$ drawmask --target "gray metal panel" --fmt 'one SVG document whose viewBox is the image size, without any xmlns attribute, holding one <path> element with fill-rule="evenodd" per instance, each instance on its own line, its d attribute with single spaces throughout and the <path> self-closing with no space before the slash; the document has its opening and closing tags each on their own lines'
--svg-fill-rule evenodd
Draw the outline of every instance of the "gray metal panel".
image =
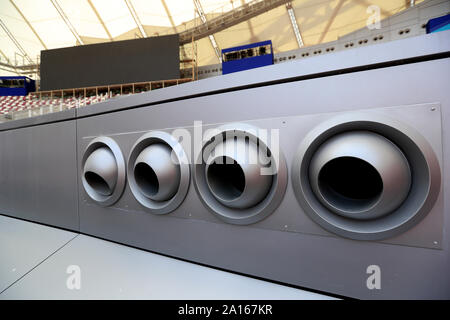
<svg viewBox="0 0 450 320">
<path fill-rule="evenodd" d="M 28 127 L 0 132 L 0 213 L 25 219 L 74 230 L 78 230 L 79 224 L 78 214 L 76 132 L 75 121 L 65 121 L 40 126 Z"/>
<path fill-rule="evenodd" d="M 177 86 L 161 89 L 156 91 L 143 93 L 127 97 L 121 97 L 98 104 L 93 108 L 82 108 L 78 110 L 78 116 L 85 116 L 128 108 L 139 105 L 146 105 L 170 99 L 174 99 L 193 95 L 235 88 L 294 77 L 298 77 L 332 71 L 358 67 L 390 61 L 417 57 L 450 51 L 450 30 L 422 36 L 410 38 L 337 52 L 333 54 L 308 58 L 304 60 L 297 60 L 286 63 L 259 68 L 202 80 Z"/>
<path fill-rule="evenodd" d="M 69 232 L 3 216 L 0 217 L 0 292 L 2 292 L 59 249 L 76 236 L 75 233 Z M 34 292 L 38 292 L 43 286 L 39 286 Z"/>
<path fill-rule="evenodd" d="M 441 123 L 440 110 L 438 104 L 423 104 L 425 105 L 405 106 L 365 110 L 370 115 L 377 116 L 381 114 L 400 119 L 423 134 L 427 140 L 431 142 L 433 148 L 440 160 L 442 158 L 441 141 Z M 292 142 L 288 137 L 304 137 L 315 127 L 330 118 L 344 114 L 341 112 L 296 116 L 292 116 L 244 121 L 256 128 L 273 129 L 279 129 L 281 147 L 287 159 L 289 170 L 292 166 L 297 145 L 297 141 Z M 292 210 L 292 203 L 296 202 L 293 193 L 288 189 L 277 214 L 273 214 L 259 223 L 247 226 L 267 229 L 323 235 L 330 235 L 330 233 L 321 228 L 310 220 L 305 214 L 299 214 L 298 210 Z M 390 243 L 429 248 L 442 248 L 442 198 L 438 203 L 422 224 L 423 228 L 415 228 L 407 233 L 384 241 Z M 213 222 L 218 222 L 218 218 L 203 207 L 198 205 L 198 196 L 192 186 L 182 207 L 166 216 L 167 219 L 174 218 L 192 219 Z M 117 132 L 110 136 L 122 147 L 124 155 L 129 154 L 131 146 L 147 131 L 139 131 L 134 128 L 129 132 Z M 125 194 L 112 208 L 126 212 L 143 213 L 143 208 L 130 193 L 131 190 L 127 187 Z M 95 206 L 85 191 L 81 189 L 80 200 L 88 206 Z M 93 142 L 92 137 L 83 137 L 80 150 L 84 150 L 87 143 Z M 148 110 L 138 112 L 141 118 L 151 118 L 152 111 Z M 186 151 L 191 149 L 190 141 L 186 140 L 182 145 Z M 216 128 L 218 124 L 203 126 L 203 131 Z M 227 99 L 232 104 L 238 104 L 231 94 Z M 128 125 L 137 121 L 127 121 L 131 118 L 122 116 Z M 194 131 L 190 126 L 182 128 L 189 131 L 192 136 Z M 432 107 L 436 108 L 437 112 L 429 112 Z M 263 103 L 264 98 L 262 95 L 258 103 Z M 166 129 L 167 133 L 171 134 L 173 129 Z M 87 213 L 87 220 L 91 219 L 91 214 Z M 130 172 L 128 172 L 128 181 L 130 181 Z M 80 213 L 83 217 L 83 207 Z"/>
<path fill-rule="evenodd" d="M 128 187 L 114 208 L 102 208 L 88 202 L 80 188 L 80 205 L 81 231 L 86 233 L 148 249 L 236 271 L 321 290 L 361 298 L 450 298 L 450 292 L 450 257 L 446 240 L 450 231 L 450 224 L 446 222 L 443 227 L 442 250 L 418 248 L 381 243 L 356 241 L 316 234 L 275 231 L 259 228 L 227 225 L 218 221 L 207 221 L 174 217 L 178 211 L 196 214 L 206 210 L 201 204 L 194 189 L 189 190 L 186 200 L 172 216 L 156 216 L 143 211 L 127 210 L 127 206 L 134 207 L 133 198 Z M 110 135 L 119 141 L 123 153 L 126 157 L 133 142 L 133 136 L 122 133 L 191 126 L 196 119 L 208 124 L 263 118 L 290 117 L 305 114 L 358 110 L 436 102 L 442 106 L 443 136 L 444 153 L 443 172 L 448 172 L 449 143 L 447 139 L 450 110 L 450 98 L 447 88 L 450 71 L 450 58 L 432 61 L 310 80 L 274 85 L 269 88 L 259 88 L 221 94 L 97 116 L 78 120 L 78 149 L 81 153 L 91 138 L 100 135 Z M 379 265 L 383 273 L 382 290 L 368 290 L 366 286 L 366 268 L 373 264 Z M 299 135 L 280 136 L 282 146 L 289 163 L 302 138 L 301 134 L 306 128 L 298 128 Z M 289 185 L 284 201 L 272 216 L 292 212 L 302 213 Z M 448 212 L 448 177 L 444 176 L 445 185 L 440 200 L 436 205 L 438 213 Z M 428 225 L 425 218 L 423 228 L 433 230 L 437 220 Z M 439 127 L 428 126 L 435 136 L 440 134 Z M 404 114 L 405 120 L 412 117 L 421 118 L 419 114 Z M 423 79 L 433 79 L 433 85 L 424 85 Z M 321 229 L 312 222 L 305 219 L 314 228 Z M 398 113 L 392 113 L 392 117 L 398 117 Z M 439 146 L 434 151 L 440 153 Z M 286 127 L 290 124 L 287 118 Z"/>
<path fill-rule="evenodd" d="M 51 113 L 40 116 L 33 117 L 17 120 L 0 123 L 0 131 L 4 131 L 18 128 L 38 125 L 65 120 L 74 119 L 76 114 L 76 109 L 70 109 L 64 111 Z"/>
<path fill-rule="evenodd" d="M 177 260 L 89 237 L 80 235 L 28 274 L 22 279 L 0 295 L 0 299 L 183 299 L 303 299 L 333 299 L 327 296 L 258 280 Z M 76 265 L 80 267 L 81 275 L 81 290 L 69 290 L 66 285 L 69 275 L 66 271 L 69 265 Z"/>
</svg>

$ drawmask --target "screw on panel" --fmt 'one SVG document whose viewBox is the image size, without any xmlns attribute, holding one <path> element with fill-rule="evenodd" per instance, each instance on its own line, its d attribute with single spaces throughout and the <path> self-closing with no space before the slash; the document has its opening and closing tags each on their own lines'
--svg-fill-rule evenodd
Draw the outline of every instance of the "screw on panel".
<svg viewBox="0 0 450 320">
<path fill-rule="evenodd" d="M 431 107 L 431 111 L 435 111 L 436 109 L 436 107 Z"/>
</svg>

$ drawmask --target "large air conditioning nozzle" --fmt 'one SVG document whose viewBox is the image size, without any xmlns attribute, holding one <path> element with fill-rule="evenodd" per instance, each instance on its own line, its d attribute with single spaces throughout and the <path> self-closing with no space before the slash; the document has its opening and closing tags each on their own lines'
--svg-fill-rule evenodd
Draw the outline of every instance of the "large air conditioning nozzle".
<svg viewBox="0 0 450 320">
<path fill-rule="evenodd" d="M 171 212 L 177 208 L 183 201 L 188 191 L 190 180 L 190 170 L 188 158 L 178 140 L 168 133 L 161 131 L 151 131 L 141 136 L 132 147 L 129 155 L 127 167 L 128 180 L 131 191 L 137 201 L 148 211 L 154 214 L 166 214 Z"/>
<path fill-rule="evenodd" d="M 154 143 L 147 147 L 140 153 L 135 162 L 134 171 L 136 182 L 140 189 L 140 190 L 146 197 L 155 201 L 165 201 L 171 199 L 177 192 L 180 182 L 180 166 L 172 160 L 171 155 L 172 150 L 168 145 L 161 143 Z"/>
<path fill-rule="evenodd" d="M 105 147 L 101 147 L 94 150 L 87 158 L 83 170 L 83 174 L 86 181 L 93 190 L 99 194 L 104 196 L 108 196 L 112 194 L 116 185 L 118 177 L 118 169 L 115 157 L 109 148 Z"/>
<path fill-rule="evenodd" d="M 266 164 L 262 162 L 268 157 L 258 147 L 255 143 L 243 138 L 237 138 L 235 139 L 229 139 L 216 145 L 206 162 L 205 171 L 206 181 L 211 192 L 217 201 L 230 208 L 245 209 L 254 206 L 263 200 L 267 195 L 272 186 L 273 176 L 265 174 L 263 169 Z"/>
<path fill-rule="evenodd" d="M 381 217 L 393 211 L 400 206 L 407 197 L 411 186 L 411 174 L 410 167 L 406 158 L 400 149 L 393 142 L 378 134 L 367 131 L 351 131 L 336 135 L 325 141 L 317 150 L 311 160 L 309 168 L 309 177 L 312 189 L 319 201 L 331 211 L 346 217 L 363 220 Z"/>
</svg>

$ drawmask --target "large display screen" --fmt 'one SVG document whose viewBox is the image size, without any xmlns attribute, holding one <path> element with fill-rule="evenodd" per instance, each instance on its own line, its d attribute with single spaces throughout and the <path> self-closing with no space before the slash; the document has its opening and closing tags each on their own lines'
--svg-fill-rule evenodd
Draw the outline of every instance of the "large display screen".
<svg viewBox="0 0 450 320">
<path fill-rule="evenodd" d="M 174 35 L 163 36 L 86 45 L 41 51 L 41 61 L 40 72 L 41 82 L 40 91 L 97 86 L 129 83 L 161 80 L 176 79 L 180 77 L 179 62 L 179 35 Z"/>
</svg>

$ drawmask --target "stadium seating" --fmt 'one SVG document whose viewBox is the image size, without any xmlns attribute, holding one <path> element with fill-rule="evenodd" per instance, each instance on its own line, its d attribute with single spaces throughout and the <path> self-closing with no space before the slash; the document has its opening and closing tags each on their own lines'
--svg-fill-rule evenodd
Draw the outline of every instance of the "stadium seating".
<svg viewBox="0 0 450 320">
<path fill-rule="evenodd" d="M 15 112 L 33 109 L 45 106 L 63 106 L 65 110 L 82 106 L 91 105 L 108 99 L 108 94 L 101 94 L 97 96 L 83 97 L 49 98 L 45 98 L 39 99 L 35 97 L 29 96 L 0 96 L 0 114 L 7 114 Z M 121 95 L 117 94 L 112 96 L 113 98 Z"/>
<path fill-rule="evenodd" d="M 139 83 L 104 87 L 90 88 L 86 88 L 83 94 L 83 89 L 72 90 L 69 90 L 69 96 L 57 97 L 53 96 L 49 97 L 49 91 L 43 92 L 33 92 L 26 96 L 0 96 L 0 122 L 36 116 L 48 113 L 91 105 L 113 98 L 134 94 L 141 93 L 187 82 L 192 81 L 189 77 L 184 79 Z M 61 95 L 64 91 L 56 90 L 52 94 Z M 68 95 L 66 90 L 63 95 Z M 89 96 L 84 97 L 85 93 Z"/>
</svg>

